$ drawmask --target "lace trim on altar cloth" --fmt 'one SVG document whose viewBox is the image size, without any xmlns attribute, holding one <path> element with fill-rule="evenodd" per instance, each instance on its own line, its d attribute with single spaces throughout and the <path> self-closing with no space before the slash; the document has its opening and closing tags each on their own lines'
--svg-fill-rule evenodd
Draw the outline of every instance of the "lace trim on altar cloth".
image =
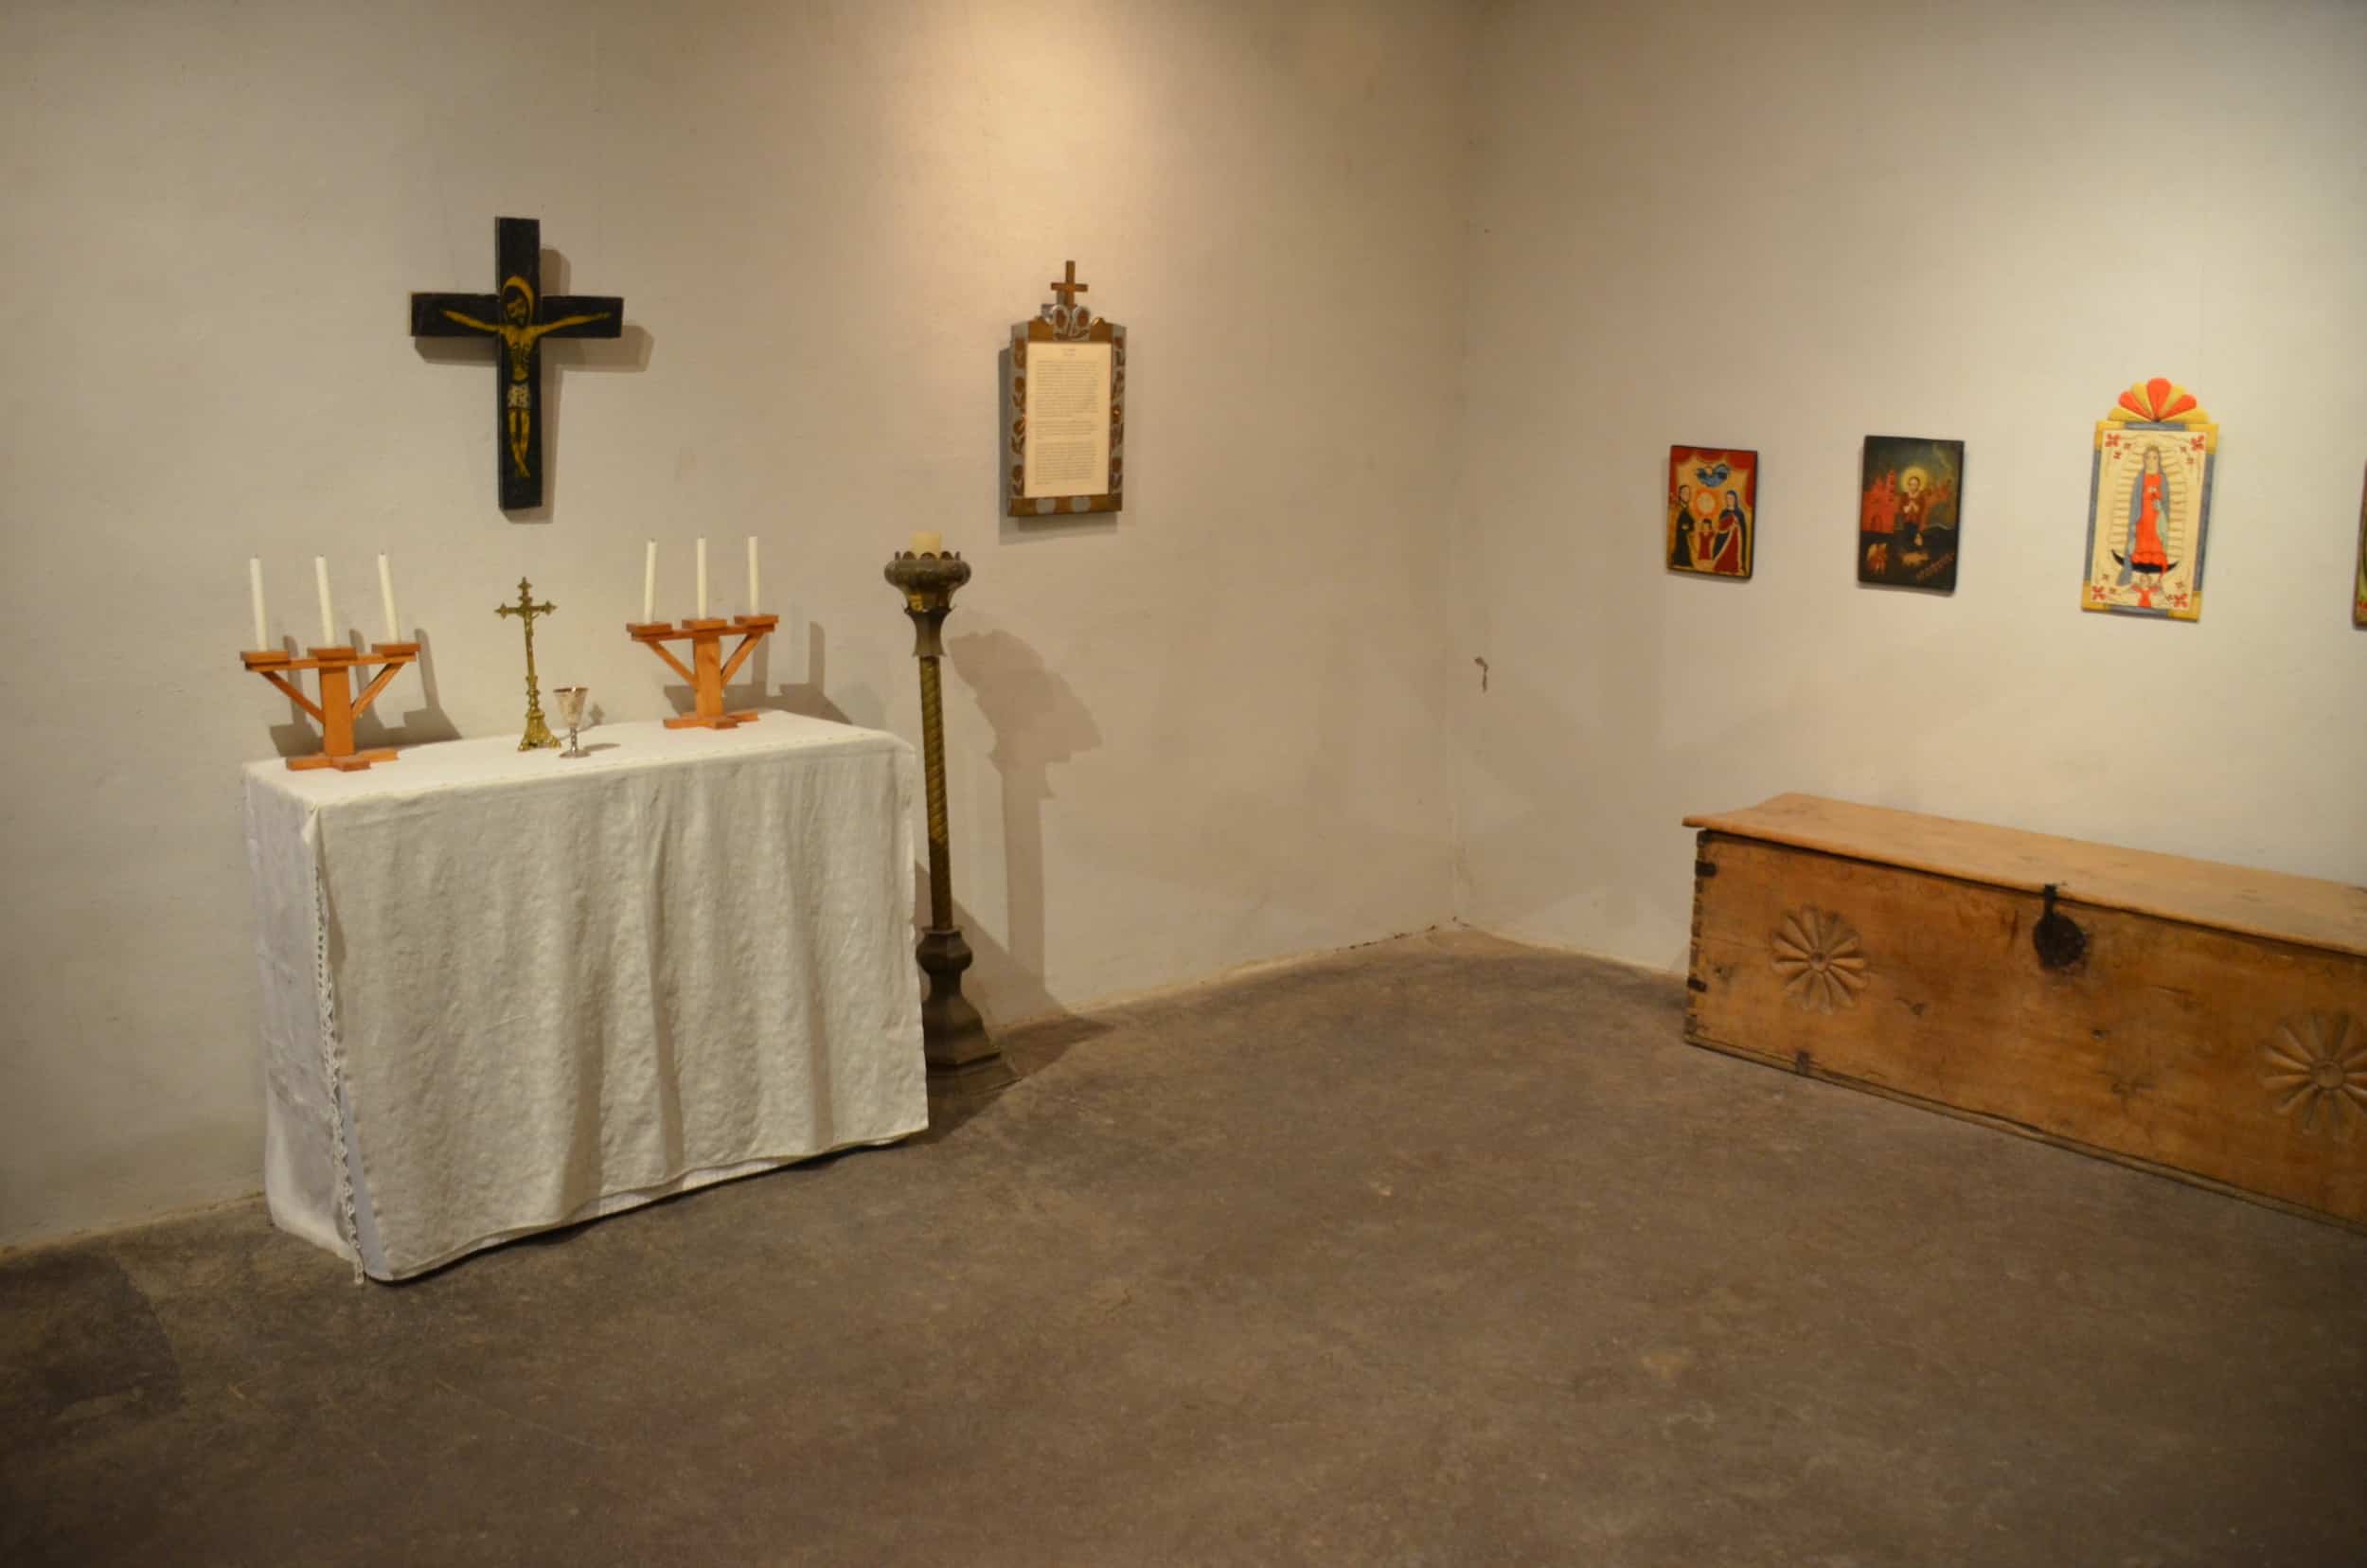
<svg viewBox="0 0 2367 1568">
<path fill-rule="evenodd" d="M 365 1281 L 357 1204 L 348 1150 L 344 1050 L 339 1033 L 332 974 L 329 958 L 329 932 L 321 853 L 317 840 L 318 825 L 316 817 L 310 873 L 315 939 L 314 973 L 321 1061 L 337 1181 L 337 1221 L 340 1235 L 351 1256 L 353 1283 L 359 1286 Z"/>
</svg>

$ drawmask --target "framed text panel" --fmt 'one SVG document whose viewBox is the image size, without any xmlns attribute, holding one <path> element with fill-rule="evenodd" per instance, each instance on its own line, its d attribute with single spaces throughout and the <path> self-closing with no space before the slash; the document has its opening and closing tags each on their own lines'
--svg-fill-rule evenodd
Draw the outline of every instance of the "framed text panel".
<svg viewBox="0 0 2367 1568">
<path fill-rule="evenodd" d="M 1036 319 L 1013 326 L 1007 395 L 1011 424 L 1007 435 L 1006 512 L 1014 518 L 1119 511 L 1123 506 L 1126 334 L 1124 327 L 1095 316 L 1082 305 L 1052 304 Z"/>
</svg>

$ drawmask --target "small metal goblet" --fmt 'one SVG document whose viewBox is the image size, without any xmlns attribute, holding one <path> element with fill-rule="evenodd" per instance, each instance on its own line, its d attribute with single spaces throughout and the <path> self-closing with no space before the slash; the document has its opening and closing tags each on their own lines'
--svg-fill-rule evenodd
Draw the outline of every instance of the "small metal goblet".
<svg viewBox="0 0 2367 1568">
<path fill-rule="evenodd" d="M 558 704 L 560 716 L 568 732 L 568 747 L 560 755 L 567 758 L 579 758 L 587 756 L 578 743 L 578 733 L 584 714 L 589 687 L 580 686 L 555 687 L 554 695 Z"/>
</svg>

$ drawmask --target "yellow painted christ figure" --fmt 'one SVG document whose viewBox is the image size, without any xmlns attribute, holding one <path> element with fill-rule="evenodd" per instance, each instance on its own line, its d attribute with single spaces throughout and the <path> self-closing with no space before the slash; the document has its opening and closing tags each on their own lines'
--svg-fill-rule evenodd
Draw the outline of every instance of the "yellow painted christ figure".
<svg viewBox="0 0 2367 1568">
<path fill-rule="evenodd" d="M 510 377 L 505 399 L 506 422 L 510 454 L 518 477 L 531 476 L 528 457 L 532 436 L 534 397 L 529 386 L 540 339 L 565 329 L 608 319 L 608 312 L 578 313 L 544 323 L 535 323 L 535 290 L 525 278 L 513 276 L 504 279 L 501 294 L 503 321 L 488 323 L 448 307 L 441 312 L 445 317 L 473 330 L 496 335 L 504 346 Z"/>
<path fill-rule="evenodd" d="M 411 297 L 411 331 L 418 337 L 488 336 L 495 340 L 502 452 L 497 466 L 501 506 L 507 510 L 540 507 L 543 493 L 540 404 L 540 347 L 544 337 L 619 337 L 623 301 L 614 296 L 541 295 L 539 223 L 532 220 L 497 219 L 497 293 L 493 294 L 414 294 Z"/>
</svg>

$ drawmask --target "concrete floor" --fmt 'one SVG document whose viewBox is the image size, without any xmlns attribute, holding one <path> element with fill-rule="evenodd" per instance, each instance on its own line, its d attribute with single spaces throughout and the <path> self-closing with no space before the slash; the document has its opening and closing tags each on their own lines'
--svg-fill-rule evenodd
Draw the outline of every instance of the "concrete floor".
<svg viewBox="0 0 2367 1568">
<path fill-rule="evenodd" d="M 1675 980 L 1456 934 L 1409 938 L 1053 1026 L 1022 1042 L 1028 1079 L 948 1133 L 749 1181 L 472 1259 L 412 1286 L 355 1288 L 343 1264 L 273 1230 L 254 1204 L 17 1256 L 0 1265 L 0 1561 L 235 1563 L 1337 1563 L 2334 1565 L 2367 1563 L 2367 1238 L 1897 1105 L 1682 1046 Z"/>
</svg>

